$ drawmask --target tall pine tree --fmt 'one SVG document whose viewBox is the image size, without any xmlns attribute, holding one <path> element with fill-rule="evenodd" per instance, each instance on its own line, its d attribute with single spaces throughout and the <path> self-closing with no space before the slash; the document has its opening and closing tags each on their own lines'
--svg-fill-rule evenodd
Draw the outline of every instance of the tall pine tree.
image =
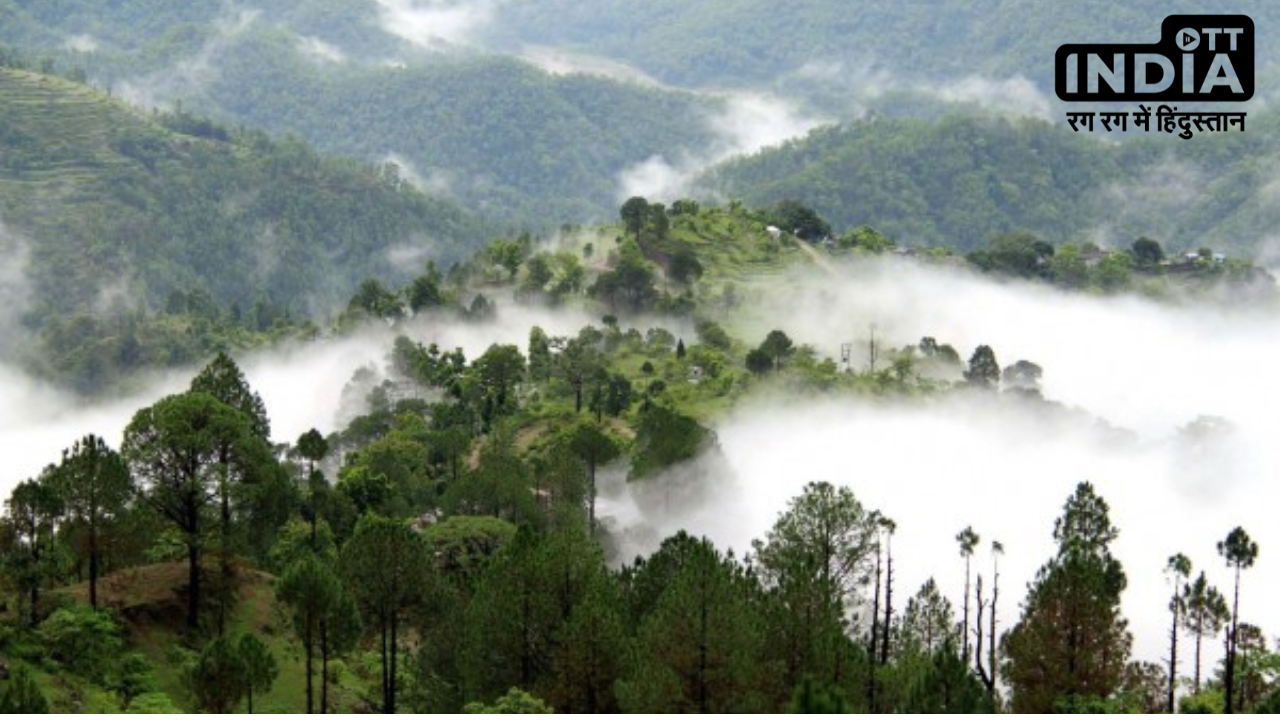
<svg viewBox="0 0 1280 720">
<path fill-rule="evenodd" d="M 1005 678 L 1011 689 L 1012 711 L 1039 713 L 1110 697 L 1122 684 L 1132 640 L 1120 611 L 1120 599 L 1127 581 L 1120 563 L 1111 553 L 1110 546 L 1119 532 L 1110 522 L 1108 506 L 1089 482 L 1081 483 L 1068 500 L 1053 532 L 1059 548 L 1055 556 L 1041 568 L 1030 586 L 1023 617 L 1005 638 Z"/>
</svg>

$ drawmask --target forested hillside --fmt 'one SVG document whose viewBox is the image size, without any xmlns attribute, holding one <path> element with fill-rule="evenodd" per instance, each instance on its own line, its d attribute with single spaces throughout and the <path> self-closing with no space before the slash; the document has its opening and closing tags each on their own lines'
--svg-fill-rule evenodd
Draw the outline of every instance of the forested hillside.
<svg viewBox="0 0 1280 720">
<path fill-rule="evenodd" d="M 317 72 L 288 35 L 263 35 L 244 40 L 225 56 L 219 75 L 194 102 L 206 111 L 276 133 L 298 133 L 328 152 L 373 159 L 396 155 L 411 164 L 423 181 L 455 196 L 469 208 L 488 217 L 547 225 L 607 217 L 616 204 L 620 171 L 655 154 L 678 154 L 709 143 L 713 137 L 704 120 L 715 104 L 689 94 L 658 90 L 582 75 L 556 77 L 516 60 L 487 56 L 444 58 L 398 69 L 337 63 Z"/>
<path fill-rule="evenodd" d="M 34 337 L 31 360 L 47 374 L 89 390 L 115 379 L 124 368 L 183 363 L 204 353 L 220 333 L 233 345 L 251 342 L 247 335 L 325 314 L 345 299 L 360 279 L 370 275 L 401 278 L 416 274 L 427 257 L 444 262 L 464 256 L 484 235 L 483 225 L 455 205 L 420 194 L 390 169 L 322 157 L 299 140 L 272 141 L 262 132 L 229 130 L 185 113 L 146 115 L 73 81 L 23 70 L 0 67 L 0 216 L 8 257 L 25 284 L 18 305 L 4 310 L 21 316 L 21 326 Z"/>
<path fill-rule="evenodd" d="M 494 21 L 498 36 L 569 47 L 623 60 L 665 81 L 685 85 L 762 83 L 799 70 L 844 65 L 844 75 L 881 70 L 897 80 L 956 79 L 972 74 L 1001 77 L 1023 74 L 1051 95 L 1053 52 L 1063 42 L 1153 42 L 1165 15 L 1206 12 L 1203 4 L 1187 1 L 1118 4 L 1104 0 L 1069 0 L 1047 4 L 1020 0 L 906 0 L 902 2 L 795 0 L 782 6 L 767 0 L 711 0 L 697 3 L 658 0 L 637 5 L 626 0 L 543 0 L 505 5 Z M 1277 18 L 1275 5 L 1261 0 L 1236 0 L 1213 4 L 1212 13 L 1248 13 L 1261 28 Z M 1271 49 L 1259 46 L 1259 63 L 1274 60 Z"/>
<path fill-rule="evenodd" d="M 1122 246 L 1146 234 L 1177 250 L 1210 245 L 1252 257 L 1265 252 L 1277 215 L 1269 198 L 1273 161 L 1280 153 L 1274 115 L 1250 116 L 1249 132 L 1203 137 L 1171 147 L 1161 136 L 1137 137 L 1113 144 L 1073 132 L 1057 123 L 951 115 L 936 121 L 878 118 L 817 130 L 806 138 L 713 168 L 704 178 L 707 187 L 757 206 L 792 198 L 810 204 L 841 233 L 857 225 L 871 225 L 906 246 L 937 245 L 970 251 L 997 234 L 1021 229 L 1033 232 L 1052 242 L 1089 241 Z"/>
<path fill-rule="evenodd" d="M 608 216 L 617 198 L 619 172 L 656 154 L 675 156 L 703 147 L 713 138 L 706 117 L 720 106 L 719 100 L 584 75 L 556 76 L 514 58 L 464 49 L 428 50 L 385 32 L 374 3 L 279 4 L 265 10 L 228 8 L 218 2 L 151 6 L 135 1 L 110 12 L 87 2 L 54 13 L 41 4 L 9 9 L 16 21 L 0 38 L 86 72 L 90 80 L 136 104 L 186 107 L 231 125 L 245 124 L 277 135 L 297 134 L 322 151 L 378 163 L 392 156 L 411 168 L 423 186 L 448 194 L 485 217 L 547 226 Z"/>
<path fill-rule="evenodd" d="M 1272 109 L 1280 76 L 1275 2 L 930 0 L 0 0 L 0 712 L 693 713 L 1280 712 L 1280 526 L 1274 521 L 1280 308 L 1280 113 Z M 1051 91 L 1052 55 L 1061 42 L 1151 42 L 1166 14 L 1247 12 L 1258 26 L 1258 90 L 1244 132 L 1174 135 L 1071 132 Z"/>
<path fill-rule="evenodd" d="M 562 712 L 1125 712 L 1275 710 L 1280 690 L 1269 669 L 1279 660 L 1256 621 L 1265 615 L 1258 542 L 1240 525 L 1217 528 L 1219 563 L 1193 566 L 1191 558 L 1213 557 L 1213 543 L 1179 535 L 1167 565 L 1132 559 L 1138 519 L 1123 483 L 1059 482 L 1044 465 L 1048 438 L 1030 450 L 1044 477 L 1016 477 L 1022 487 L 1046 486 L 1053 499 L 1018 506 L 1042 525 L 997 539 L 944 505 L 949 524 L 925 528 L 930 550 L 903 542 L 920 530 L 918 492 L 947 493 L 960 462 L 917 486 L 920 457 L 876 471 L 914 496 L 904 505 L 871 504 L 878 481 L 862 466 L 856 484 L 810 480 L 800 460 L 767 477 L 766 524 L 736 548 L 684 529 L 646 537 L 708 511 L 730 526 L 757 521 L 734 496 L 766 487 L 739 485 L 725 460 L 724 419 L 756 402 L 771 417 L 785 394 L 807 415 L 801 432 L 820 436 L 830 408 L 906 408 L 988 430 L 993 415 L 1011 423 L 983 444 L 1012 455 L 1024 434 L 1048 428 L 1140 472 L 1142 452 L 1126 430 L 1046 396 L 1045 367 L 983 343 L 965 361 L 945 337 L 873 348 L 871 362 L 836 360 L 788 333 L 813 331 L 802 304 L 774 308 L 790 325 L 742 335 L 709 318 L 730 316 L 764 287 L 777 289 L 855 268 L 768 223 L 821 225 L 811 210 L 791 204 L 756 210 L 656 204 L 634 197 L 620 209 L 620 222 L 550 248 L 498 239 L 446 277 L 432 269 L 400 287 L 361 283 L 343 322 L 392 328 L 386 362 L 358 369 L 343 390 L 357 411 L 328 433 L 313 429 L 283 439 L 266 402 L 232 358 L 216 354 L 183 390 L 133 409 L 118 435 L 74 438 L 42 471 L 12 487 L 0 527 L 0 664 L 0 708 L 18 713 L 123 711 Z M 492 341 L 505 317 L 563 320 L 553 308 L 583 308 L 601 320 L 562 333 L 519 324 L 519 342 Z M 1138 649 L 1135 626 L 1152 617 L 1184 660 L 1164 665 Z M 1178 437 L 1211 458 L 1228 427 L 1203 418 Z M 847 465 L 876 450 L 877 439 L 841 431 L 838 444 Z M 861 229 L 841 251 L 861 258 L 890 248 L 875 230 Z M 479 330 L 479 351 L 439 346 L 436 340 L 451 326 Z M 1121 603 L 1131 583 L 1160 587 L 1136 609 Z M 780 427 L 752 442 L 769 455 L 787 447 Z M 912 447 L 944 445 L 947 433 L 912 433 Z M 979 471 L 1001 467 L 994 451 L 980 454 Z M 1040 290 L 1013 289 L 1037 305 Z M 1243 592 L 1246 611 L 1223 597 Z M 741 296 L 725 285 L 755 281 Z M 1258 516 L 1232 504 L 1228 515 Z"/>
</svg>

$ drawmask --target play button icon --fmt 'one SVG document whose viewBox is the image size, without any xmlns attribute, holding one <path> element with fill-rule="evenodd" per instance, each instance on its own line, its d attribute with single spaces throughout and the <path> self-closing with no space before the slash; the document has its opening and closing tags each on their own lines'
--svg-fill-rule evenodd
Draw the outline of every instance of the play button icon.
<svg viewBox="0 0 1280 720">
<path fill-rule="evenodd" d="M 1180 50 L 1184 52 L 1189 52 L 1193 51 L 1199 46 L 1200 40 L 1199 34 L 1196 30 L 1187 28 L 1178 32 L 1176 41 Z"/>
</svg>

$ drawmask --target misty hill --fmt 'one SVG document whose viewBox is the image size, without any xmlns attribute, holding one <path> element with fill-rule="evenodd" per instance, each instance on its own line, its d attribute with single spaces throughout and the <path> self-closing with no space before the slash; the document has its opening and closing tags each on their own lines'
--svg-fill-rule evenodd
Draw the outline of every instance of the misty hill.
<svg viewBox="0 0 1280 720">
<path fill-rule="evenodd" d="M 651 156 L 705 145 L 712 139 L 704 118 L 709 106 L 695 96 L 581 75 L 553 76 L 523 62 L 494 56 L 464 56 L 394 68 L 347 63 L 329 64 L 321 71 L 299 51 L 296 38 L 279 31 L 249 36 L 222 57 L 218 75 L 193 102 L 219 116 L 278 133 L 298 133 L 324 150 L 361 158 L 402 157 L 428 185 L 451 194 L 468 207 L 488 217 L 555 223 L 610 216 L 617 204 L 619 172 Z"/>
<path fill-rule="evenodd" d="M 1267 237 L 1277 218 L 1266 192 L 1275 175 L 1269 168 L 1278 152 L 1275 116 L 1250 116 L 1249 132 L 1198 137 L 1186 142 L 1165 136 L 1135 137 L 1118 144 L 1105 142 L 1046 121 L 950 116 L 936 122 L 880 118 L 816 130 L 806 138 L 716 167 L 704 179 L 717 192 L 760 206 L 791 198 L 809 203 L 840 232 L 858 225 L 871 225 L 904 245 L 942 245 L 967 252 L 998 234 L 1027 229 L 1052 242 L 1088 240 L 1125 245 L 1144 234 L 1178 250 L 1209 245 L 1253 256 L 1265 253 Z"/>
<path fill-rule="evenodd" d="M 1074 0 L 1052 3 L 1032 3 L 1021 0 L 906 0 L 901 2 L 797 0 L 782 5 L 764 0 L 709 0 L 695 3 L 655 0 L 639 4 L 625 0 L 544 0 L 506 5 L 495 19 L 497 36 L 573 48 L 626 61 L 664 81 L 685 85 L 761 83 L 805 68 L 841 66 L 844 75 L 870 70 L 886 71 L 901 78 L 957 78 L 973 74 L 1001 76 L 1025 75 L 1046 89 L 1052 86 L 1052 56 L 1063 42 L 1136 42 L 1154 38 L 1165 15 L 1205 13 L 1204 5 L 1186 0 L 1121 5 L 1103 0 Z M 1278 19 L 1276 5 L 1260 0 L 1214 3 L 1212 12 L 1250 14 L 1260 28 Z M 1275 56 L 1259 45 L 1259 62 L 1269 62 Z"/>
<path fill-rule="evenodd" d="M 227 3 L 216 0 L 193 0 L 177 3 L 160 0 L 124 0 L 108 3 L 85 0 L 64 0 L 54 3 L 37 0 L 0 0 L 0 41 L 22 46 L 52 48 L 64 46 L 90 51 L 141 50 L 151 42 L 168 35 L 179 35 L 200 27 L 213 27 L 232 18 Z M 386 45 L 388 38 L 374 23 L 375 13 L 373 4 L 362 0 L 274 0 L 243 9 L 272 22 L 288 24 L 304 34 L 322 34 L 348 48 L 368 47 L 376 43 Z"/>
<path fill-rule="evenodd" d="M 0 237 L 20 277 L 5 278 L 16 300 L 5 310 L 22 313 L 22 326 L 37 334 L 51 374 L 90 387 L 114 374 L 116 366 L 180 363 L 209 350 L 190 348 L 193 335 L 208 341 L 207 326 L 193 333 L 188 321 L 161 322 L 159 315 L 232 319 L 234 326 L 261 331 L 286 318 L 303 319 L 344 301 L 359 280 L 369 275 L 400 277 L 418 272 L 425 258 L 447 261 L 461 257 L 486 233 L 480 223 L 451 203 L 427 197 L 387 170 L 322 157 L 298 140 L 273 141 L 260 132 L 231 132 L 187 114 L 145 115 L 82 85 L 26 71 L 0 68 Z"/>
<path fill-rule="evenodd" d="M 421 186 L 447 193 L 469 208 L 488 217 L 545 224 L 594 219 L 610 215 L 618 195 L 618 173 L 658 153 L 671 157 L 706 146 L 713 138 L 706 119 L 718 103 L 695 95 L 580 74 L 554 75 L 521 60 L 466 48 L 428 49 L 390 34 L 379 22 L 378 5 L 368 2 L 279 3 L 266 10 L 231 11 L 221 2 L 169 4 L 133 0 L 109 8 L 90 3 L 72 3 L 72 10 L 53 12 L 37 3 L 11 1 L 12 27 L 0 28 L 0 41 L 56 58 L 59 67 L 82 67 L 93 81 L 138 105 L 183 106 L 233 124 L 245 124 L 278 135 L 296 133 L 323 151 L 379 162 L 393 156 L 414 173 Z"/>
</svg>

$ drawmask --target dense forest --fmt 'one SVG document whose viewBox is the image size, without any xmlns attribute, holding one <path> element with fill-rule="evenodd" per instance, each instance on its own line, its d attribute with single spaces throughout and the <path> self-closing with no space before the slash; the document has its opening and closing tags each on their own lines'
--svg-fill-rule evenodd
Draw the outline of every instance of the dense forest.
<svg viewBox="0 0 1280 720">
<path fill-rule="evenodd" d="M 25 281 L 30 287 L 19 326 L 35 337 L 32 363 L 41 373 L 89 391 L 106 386 L 137 367 L 182 365 L 208 353 L 213 346 L 244 347 L 261 342 L 253 336 L 318 318 L 341 303 L 364 276 L 409 277 L 392 251 L 424 249 L 443 262 L 464 257 L 487 232 L 488 226 L 451 203 L 418 193 L 391 164 L 377 167 L 323 157 L 296 138 L 275 142 L 259 131 L 233 131 L 184 112 L 146 115 L 75 82 L 27 70 L 0 67 L 0 230 L 10 257 L 25 259 Z"/>
<path fill-rule="evenodd" d="M 1275 117 L 1259 116 L 1246 134 L 1204 138 L 1173 153 L 1159 138 L 1137 137 L 1115 144 L 1076 135 L 1058 124 L 1032 119 L 1015 120 L 952 114 L 936 121 L 875 118 L 817 130 L 802 139 L 712 168 L 705 177 L 709 187 L 757 206 L 788 199 L 803 199 L 840 229 L 869 224 L 909 244 L 942 245 L 968 251 L 1000 232 L 1030 230 L 1054 242 L 1094 240 L 1110 243 L 1148 233 L 1178 251 L 1209 244 L 1252 256 L 1264 252 L 1275 219 L 1269 197 L 1271 166 L 1278 151 Z"/>
<path fill-rule="evenodd" d="M 1126 568 L 1112 547 L 1120 533 L 1095 485 L 1081 481 L 1050 529 L 1056 549 L 1029 585 L 1018 616 L 999 616 L 1000 562 L 1008 537 L 992 543 L 958 522 L 956 565 L 964 568 L 965 587 L 900 587 L 894 580 L 913 559 L 894 552 L 893 508 L 868 508 L 852 488 L 815 481 L 777 512 L 772 530 L 736 553 L 688 532 L 668 537 L 652 555 L 620 557 L 621 539 L 597 512 L 600 483 L 608 476 L 684 505 L 715 491 L 708 478 L 668 472 L 719 453 L 708 417 L 771 386 L 792 395 L 902 398 L 980 397 L 1065 418 L 1072 412 L 1041 396 L 1042 366 L 1025 359 L 1002 366 L 993 347 L 978 346 L 966 362 L 953 346 L 928 336 L 912 346 L 880 348 L 880 366 L 845 369 L 776 328 L 761 339 L 736 337 L 708 316 L 727 303 L 725 279 L 759 277 L 800 256 L 891 253 L 893 242 L 865 227 L 827 248 L 786 232 L 774 242 L 768 229 L 784 223 L 821 234 L 827 221 L 795 202 L 757 210 L 657 204 L 633 197 L 619 211 L 620 224 L 553 252 L 520 238 L 495 241 L 447 276 L 433 267 L 399 288 L 368 279 L 353 293 L 339 326 L 383 322 L 402 333 L 387 350 L 386 374 L 361 371 L 347 385 L 363 409 L 336 432 L 277 439 L 264 404 L 231 356 L 219 354 L 181 391 L 137 410 L 118 442 L 89 434 L 11 492 L 3 522 L 5 619 L 0 651 L 8 676 L 0 701 L 8 711 L 271 711 L 668 712 L 681 711 L 1048 712 L 1273 710 L 1276 655 L 1235 601 L 1260 548 L 1243 529 L 1224 528 L 1223 569 L 1196 570 L 1179 554 L 1164 569 L 1176 580 L 1168 606 L 1172 663 L 1136 659 L 1120 601 L 1128 573 L 1160 574 L 1162 567 Z M 530 327 L 527 345 L 495 344 L 476 356 L 414 340 L 422 317 L 481 323 L 509 303 L 533 307 L 575 303 L 604 316 L 567 337 Z M 983 271 L 1067 285 L 1043 240 L 1002 238 L 964 261 Z M 1112 292 L 1175 272 L 1156 242 L 1143 239 L 1116 261 L 1127 276 L 1096 265 L 1082 290 Z M 1203 257 L 1204 282 L 1228 281 Z M 755 232 L 759 242 L 727 252 L 724 246 Z M 948 262 L 946 252 L 917 262 Z"/>
<path fill-rule="evenodd" d="M 197 8 L 184 5 L 154 13 L 141 2 L 135 6 L 145 33 L 135 30 L 124 13 L 105 13 L 90 4 L 65 17 L 39 15 L 61 32 L 102 38 L 91 52 L 68 51 L 60 42 L 38 52 L 83 70 L 91 81 L 136 103 L 185 107 L 233 126 L 244 124 L 278 135 L 298 134 L 320 150 L 372 162 L 396 157 L 425 187 L 453 197 L 488 218 L 544 224 L 606 217 L 615 202 L 617 172 L 654 155 L 688 153 L 712 140 L 704 118 L 721 104 L 716 99 L 582 75 L 556 76 L 517 59 L 475 52 L 435 53 L 392 38 L 377 30 L 373 2 L 344 9 L 359 16 L 347 22 L 318 8 L 228 14 L 220 2 Z M 30 49 L 34 44 L 16 36 L 10 42 Z M 363 36 L 360 29 L 382 37 L 379 43 Z"/>
</svg>

